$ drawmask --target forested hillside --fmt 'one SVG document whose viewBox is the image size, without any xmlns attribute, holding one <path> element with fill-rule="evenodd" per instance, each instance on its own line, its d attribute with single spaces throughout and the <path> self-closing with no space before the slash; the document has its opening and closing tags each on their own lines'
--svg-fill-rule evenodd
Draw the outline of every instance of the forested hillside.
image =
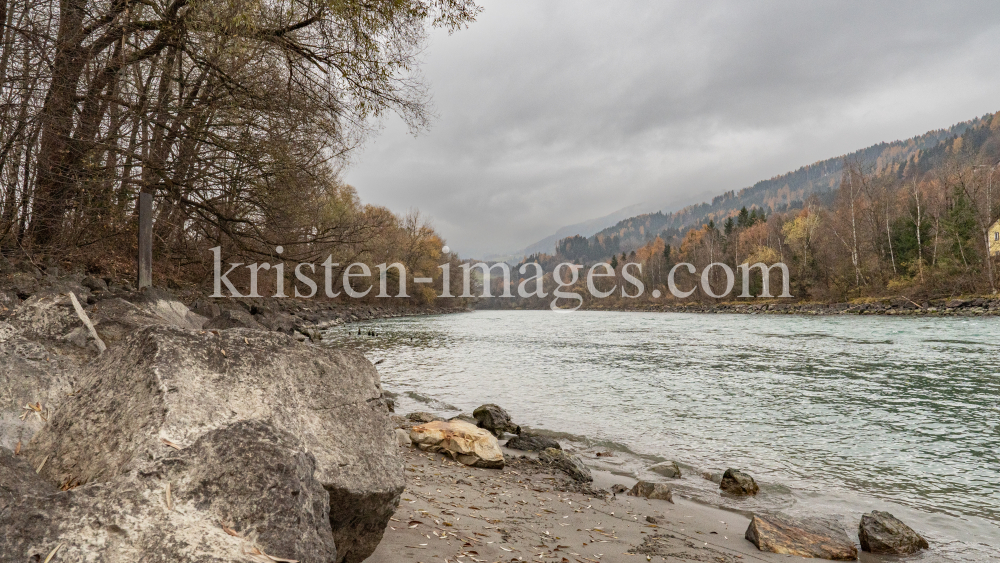
<svg viewBox="0 0 1000 563">
<path fill-rule="evenodd" d="M 931 148 L 976 126 L 981 120 L 977 118 L 902 141 L 884 142 L 841 156 L 817 162 L 739 190 L 728 191 L 706 202 L 689 206 L 672 213 L 658 212 L 631 217 L 597 233 L 594 238 L 606 239 L 617 238 L 617 244 L 625 249 L 638 247 L 662 231 L 700 225 L 711 220 L 718 222 L 734 214 L 744 207 L 751 209 L 756 207 L 769 212 L 801 207 L 804 201 L 811 196 L 828 194 L 839 186 L 845 160 L 863 162 L 877 172 L 899 165 L 920 151 Z"/>
<path fill-rule="evenodd" d="M 735 270 L 738 264 L 784 262 L 789 266 L 794 296 L 806 299 L 839 300 L 862 296 L 905 295 L 912 299 L 963 293 L 994 293 L 998 285 L 997 256 L 990 257 L 989 227 L 1000 217 L 1000 112 L 904 142 L 878 145 L 839 159 L 837 165 L 829 160 L 719 198 L 712 203 L 668 215 L 659 214 L 636 217 L 592 238 L 574 237 L 560 241 L 556 257 L 536 256 L 527 261 L 552 262 L 565 259 L 587 262 L 608 260 L 617 266 L 625 261 L 642 262 L 644 283 L 663 288 L 670 267 L 679 262 L 693 263 L 699 271 L 712 262 L 723 262 Z M 712 284 L 725 284 L 721 267 L 712 273 Z"/>
</svg>

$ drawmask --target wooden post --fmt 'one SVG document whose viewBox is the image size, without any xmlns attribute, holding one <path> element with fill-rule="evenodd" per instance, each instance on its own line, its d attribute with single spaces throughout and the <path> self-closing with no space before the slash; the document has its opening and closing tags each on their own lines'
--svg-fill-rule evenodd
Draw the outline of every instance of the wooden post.
<svg viewBox="0 0 1000 563">
<path fill-rule="evenodd" d="M 152 194 L 141 192 L 139 196 L 139 218 L 138 241 L 138 278 L 137 285 L 138 289 L 150 287 L 152 282 Z"/>
</svg>

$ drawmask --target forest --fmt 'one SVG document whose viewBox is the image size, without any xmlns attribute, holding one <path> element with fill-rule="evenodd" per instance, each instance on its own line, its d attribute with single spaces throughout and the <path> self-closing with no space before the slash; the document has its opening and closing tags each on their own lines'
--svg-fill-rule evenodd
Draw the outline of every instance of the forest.
<svg viewBox="0 0 1000 563">
<path fill-rule="evenodd" d="M 480 8 L 469 0 L 420 0 L 341 2 L 300 0 L 203 2 L 189 0 L 0 0 L 0 252 L 11 261 L 27 260 L 41 267 L 81 267 L 94 274 L 129 276 L 135 269 L 138 193 L 153 194 L 154 280 L 202 283 L 211 275 L 211 248 L 221 246 L 226 260 L 276 259 L 274 247 L 282 245 L 286 261 L 320 262 L 329 255 L 343 263 L 361 260 L 371 263 L 401 261 L 416 275 L 436 276 L 443 240 L 415 213 L 402 218 L 379 206 L 361 204 L 355 189 L 341 181 L 341 171 L 387 111 L 401 115 L 415 132 L 427 126 L 429 97 L 415 68 L 429 27 L 459 30 L 474 20 Z"/>
<path fill-rule="evenodd" d="M 1000 112 L 975 120 L 959 135 L 952 135 L 931 146 L 912 151 L 906 159 L 894 162 L 865 160 L 863 153 L 842 157 L 839 182 L 832 191 L 812 195 L 797 204 L 771 207 L 751 206 L 716 214 L 703 223 L 645 231 L 645 241 L 610 230 L 588 238 L 576 236 L 560 240 L 555 254 L 527 256 L 521 264 L 535 262 L 549 272 L 560 262 L 609 262 L 620 276 L 624 263 L 640 263 L 647 295 L 656 287 L 666 296 L 666 275 L 676 263 L 692 263 L 699 272 L 710 263 L 725 263 L 736 272 L 736 288 L 742 287 L 737 265 L 782 262 L 789 268 L 791 292 L 797 300 L 836 302 L 875 297 L 902 297 L 914 301 L 967 294 L 994 294 L 1000 282 L 998 268 L 999 235 L 989 229 L 1000 216 Z M 714 268 L 709 281 L 717 294 L 725 286 L 724 271 Z M 750 286 L 760 290 L 759 273 L 754 269 Z M 711 300 L 700 288 L 694 298 Z M 679 272 L 676 279 L 683 280 L 687 271 Z M 629 300 L 616 293 L 612 300 Z M 694 286 L 693 276 L 684 285 Z"/>
</svg>

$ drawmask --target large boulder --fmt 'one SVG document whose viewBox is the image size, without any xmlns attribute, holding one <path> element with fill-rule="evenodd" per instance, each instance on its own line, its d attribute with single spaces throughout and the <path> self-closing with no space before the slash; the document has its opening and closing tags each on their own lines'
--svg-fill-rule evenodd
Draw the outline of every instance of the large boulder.
<svg viewBox="0 0 1000 563">
<path fill-rule="evenodd" d="M 547 448 L 539 453 L 539 460 L 544 463 L 553 466 L 568 475 L 576 481 L 585 482 L 592 482 L 593 478 L 589 470 L 577 456 L 568 453 L 560 449 L 552 448 Z"/>
<path fill-rule="evenodd" d="M 752 476 L 735 469 L 730 468 L 725 471 L 720 484 L 720 489 L 725 492 L 733 495 L 744 496 L 748 496 L 755 495 L 759 492 L 759 488 Z"/>
<path fill-rule="evenodd" d="M 521 434 L 512 438 L 506 442 L 505 447 L 523 451 L 542 451 L 548 448 L 562 449 L 560 444 L 554 439 L 544 436 L 522 432 Z"/>
<path fill-rule="evenodd" d="M 74 390 L 83 359 L 52 351 L 48 345 L 27 339 L 11 324 L 0 321 L 0 446 L 15 450 L 18 443 L 27 444 L 38 430 L 42 428 L 54 408 Z"/>
<path fill-rule="evenodd" d="M 93 482 L 60 493 L 60 488 L 40 477 L 22 456 L 16 457 L 6 450 L 0 451 L 0 475 L 3 479 L 0 502 L 0 561 L 43 561 L 58 547 L 58 561 L 183 563 L 293 560 L 332 563 L 338 559 L 331 523 L 329 495 L 317 477 L 316 459 L 290 434 L 260 421 L 243 421 L 205 433 L 180 452 L 164 445 L 128 472 L 109 481 Z"/>
<path fill-rule="evenodd" d="M 483 468 L 502 468 L 505 464 L 504 456 L 495 437 L 487 431 L 460 420 L 446 422 L 437 420 L 410 428 L 409 436 L 413 444 L 425 451 L 445 453 L 463 464 Z"/>
<path fill-rule="evenodd" d="M 873 511 L 869 514 L 862 515 L 861 521 L 859 525 L 859 538 L 862 550 L 877 554 L 907 555 L 915 553 L 920 550 L 929 548 L 928 542 L 908 526 L 888 512 L 878 511 Z"/>
<path fill-rule="evenodd" d="M 201 331 L 154 325 L 133 332 L 86 368 L 74 395 L 65 400 L 24 450 L 34 466 L 42 465 L 41 475 L 53 483 L 108 481 L 133 471 L 168 442 L 186 449 L 208 432 L 246 421 L 268 421 L 278 430 L 296 436 L 317 461 L 316 477 L 329 494 L 331 523 L 340 561 L 361 562 L 375 549 L 404 489 L 402 463 L 384 402 L 378 372 L 360 353 L 302 345 L 283 334 L 247 330 Z"/>
<path fill-rule="evenodd" d="M 810 520 L 798 519 L 775 515 L 754 514 L 744 537 L 760 550 L 786 555 L 842 561 L 857 560 L 857 549 L 852 539 L 842 530 L 833 525 L 814 519 Z"/>
<path fill-rule="evenodd" d="M 673 503 L 671 490 L 667 484 L 644 481 L 638 481 L 628 493 L 629 496 L 646 497 L 644 498 L 664 500 Z"/>
<path fill-rule="evenodd" d="M 488 430 L 497 437 L 502 437 L 505 432 L 516 434 L 521 434 L 520 427 L 513 423 L 508 413 L 502 408 L 494 404 L 484 404 L 473 411 L 473 416 L 477 420 L 480 427 Z"/>
<path fill-rule="evenodd" d="M 676 462 L 672 461 L 665 461 L 649 467 L 648 470 L 668 478 L 679 478 L 682 476 L 681 471 Z"/>
</svg>

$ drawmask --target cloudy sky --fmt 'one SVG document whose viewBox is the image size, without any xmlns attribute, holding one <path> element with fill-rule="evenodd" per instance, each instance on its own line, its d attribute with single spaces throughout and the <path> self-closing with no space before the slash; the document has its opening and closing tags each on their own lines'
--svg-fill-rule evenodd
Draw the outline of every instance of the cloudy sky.
<svg viewBox="0 0 1000 563">
<path fill-rule="evenodd" d="M 454 34 L 433 31 L 423 57 L 423 76 L 432 94 L 435 117 L 430 129 L 413 137 L 399 118 L 391 117 L 355 158 L 346 176 L 365 202 L 385 205 L 399 213 L 418 208 L 457 251 L 466 257 L 520 249 L 566 225 L 606 215 L 630 204 L 645 203 L 649 209 L 674 209 L 824 159 L 883 141 L 905 138 L 1000 109 L 1000 2 L 637 2 L 574 0 L 482 0 L 483 14 L 468 29 Z"/>
</svg>

